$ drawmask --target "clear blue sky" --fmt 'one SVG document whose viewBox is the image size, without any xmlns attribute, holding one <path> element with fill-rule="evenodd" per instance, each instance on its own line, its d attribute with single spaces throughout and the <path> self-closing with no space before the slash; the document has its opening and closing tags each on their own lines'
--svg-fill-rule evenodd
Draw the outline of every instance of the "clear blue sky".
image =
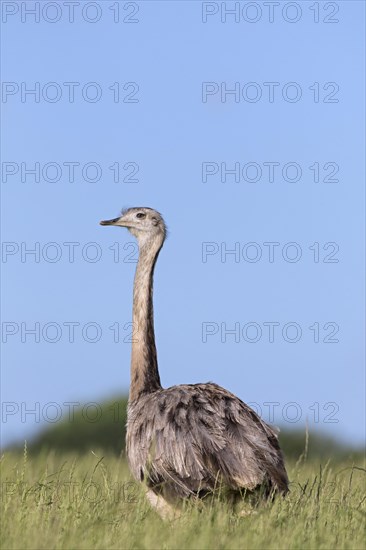
<svg viewBox="0 0 366 550">
<path fill-rule="evenodd" d="M 2 299 L 3 343 L 2 362 L 2 397 L 8 414 L 3 415 L 3 444 L 32 435 L 68 402 L 95 402 L 128 390 L 130 347 L 128 340 L 135 263 L 126 261 L 134 251 L 133 238 L 124 229 L 99 227 L 99 220 L 117 216 L 121 207 L 142 205 L 156 208 L 165 216 L 170 235 L 159 257 L 155 280 L 155 322 L 161 378 L 164 386 L 213 380 L 262 410 L 263 417 L 269 419 L 269 402 L 275 403 L 273 423 L 289 427 L 309 425 L 359 445 L 364 435 L 364 105 L 364 2 L 358 1 L 327 3 L 301 2 L 286 8 L 284 1 L 274 8 L 272 23 L 265 3 L 240 3 L 239 15 L 220 14 L 220 3 L 142 1 L 135 3 L 120 2 L 119 22 L 115 23 L 117 2 L 102 1 L 84 11 L 76 5 L 73 22 L 63 1 L 41 13 L 39 23 L 21 10 L 21 2 L 3 2 L 3 93 L 2 204 L 3 274 Z M 23 330 L 40 323 L 40 342 Z M 40 181 L 25 171 L 39 162 Z M 23 250 L 40 247 L 39 263 Z M 24 91 L 39 86 L 39 101 Z M 120 343 L 114 343 L 116 323 L 120 323 Z M 120 182 L 113 182 L 117 162 L 121 169 Z M 71 162 L 76 162 L 74 182 L 68 174 Z M 136 169 L 140 169 L 131 182 L 121 180 Z M 69 329 L 76 322 L 74 342 L 70 342 Z M 240 176 L 223 173 L 236 165 Z M 274 242 L 274 262 L 269 261 L 270 244 Z M 224 252 L 237 247 L 239 258 Z M 219 95 L 226 88 L 240 95 Z M 202 163 L 205 171 L 217 172 L 202 179 Z M 39 417 L 25 412 L 39 407 Z M 276 323 L 272 340 L 268 323 Z M 102 255 L 98 262 L 88 261 L 97 253 Z M 92 344 L 95 331 L 101 332 L 100 339 Z M 74 89 L 74 102 L 69 101 L 69 90 Z M 274 166 L 273 181 L 269 181 L 270 166 Z M 118 245 L 121 261 L 114 262 Z M 74 245 L 74 263 L 68 260 Z M 237 334 L 224 334 L 236 326 Z M 120 101 L 115 103 L 118 82 Z M 290 260 L 302 252 L 298 262 Z"/>
</svg>

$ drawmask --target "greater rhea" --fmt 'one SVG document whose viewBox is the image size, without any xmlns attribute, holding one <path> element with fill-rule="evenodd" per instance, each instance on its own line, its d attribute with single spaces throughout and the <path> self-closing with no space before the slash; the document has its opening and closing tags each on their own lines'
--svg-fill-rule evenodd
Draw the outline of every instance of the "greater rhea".
<svg viewBox="0 0 366 550">
<path fill-rule="evenodd" d="M 155 210 L 145 207 L 135 207 L 122 212 L 121 216 L 100 224 L 126 227 L 138 241 L 139 257 L 134 280 L 133 303 L 133 326 L 137 327 L 138 337 L 132 344 L 130 389 L 128 402 L 126 447 L 129 464 L 134 478 L 147 484 L 149 501 L 163 517 L 172 517 L 177 503 L 190 498 L 201 499 L 219 490 L 242 499 L 244 494 L 252 494 L 259 489 L 267 497 L 288 492 L 288 478 L 275 430 L 264 422 L 252 409 L 232 393 L 214 383 L 186 384 L 163 389 L 160 381 L 154 332 L 153 301 L 153 278 L 156 261 L 166 236 L 166 227 L 162 216 Z"/>
</svg>

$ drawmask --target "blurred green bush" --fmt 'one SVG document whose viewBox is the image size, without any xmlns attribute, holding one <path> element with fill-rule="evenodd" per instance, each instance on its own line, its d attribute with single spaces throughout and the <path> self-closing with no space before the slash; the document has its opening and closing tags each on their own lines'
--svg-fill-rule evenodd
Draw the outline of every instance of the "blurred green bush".
<svg viewBox="0 0 366 550">
<path fill-rule="evenodd" d="M 28 448 L 37 452 L 41 450 L 54 449 L 69 451 L 83 452 L 97 449 L 101 449 L 119 454 L 124 453 L 124 446 L 126 430 L 127 410 L 127 397 L 122 396 L 93 405 L 89 403 L 83 407 L 76 409 L 71 417 L 46 427 L 32 440 L 28 442 Z M 318 431 L 309 432 L 307 439 L 305 428 L 290 429 L 282 427 L 279 436 L 280 444 L 286 457 L 292 459 L 298 459 L 305 451 L 307 458 L 325 458 L 329 457 L 342 459 L 347 458 L 357 459 L 363 456 L 362 450 L 348 447 L 341 443 Z"/>
</svg>

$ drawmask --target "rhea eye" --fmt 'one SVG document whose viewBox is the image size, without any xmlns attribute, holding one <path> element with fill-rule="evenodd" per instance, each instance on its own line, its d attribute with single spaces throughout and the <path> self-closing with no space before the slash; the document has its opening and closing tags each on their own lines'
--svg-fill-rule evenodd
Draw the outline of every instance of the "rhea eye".
<svg viewBox="0 0 366 550">
<path fill-rule="evenodd" d="M 146 215 L 147 214 L 143 213 L 140 212 L 136 214 L 136 217 L 140 219 L 142 219 L 146 217 Z"/>
</svg>

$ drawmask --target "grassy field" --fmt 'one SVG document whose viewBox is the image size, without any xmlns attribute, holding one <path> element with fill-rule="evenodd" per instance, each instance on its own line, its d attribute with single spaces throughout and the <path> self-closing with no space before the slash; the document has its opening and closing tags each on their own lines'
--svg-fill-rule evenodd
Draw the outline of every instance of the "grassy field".
<svg viewBox="0 0 366 550">
<path fill-rule="evenodd" d="M 243 517 L 236 516 L 223 502 L 213 502 L 203 510 L 195 506 L 187 507 L 181 517 L 171 522 L 163 522 L 149 507 L 144 496 L 143 487 L 135 483 L 130 476 L 125 460 L 114 455 L 97 452 L 80 455 L 62 452 L 34 453 L 26 451 L 22 454 L 6 451 L 1 460 L 1 500 L 2 510 L 1 549 L 12 549 L 222 549 L 232 550 L 237 548 L 260 549 L 361 549 L 365 547 L 364 536 L 366 500 L 365 493 L 365 464 L 348 461 L 321 463 L 315 460 L 287 464 L 292 487 L 289 496 L 257 509 L 257 513 Z"/>
</svg>

